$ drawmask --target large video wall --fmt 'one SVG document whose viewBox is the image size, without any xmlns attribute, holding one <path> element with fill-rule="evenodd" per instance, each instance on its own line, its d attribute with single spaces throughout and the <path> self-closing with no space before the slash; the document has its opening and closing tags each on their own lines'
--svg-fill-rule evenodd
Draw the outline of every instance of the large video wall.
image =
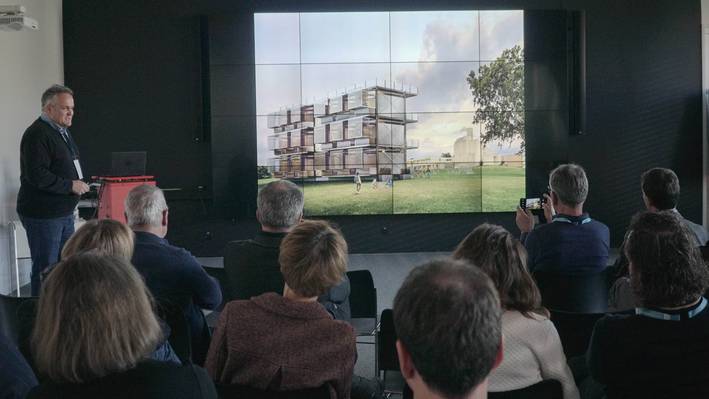
<svg viewBox="0 0 709 399">
<path fill-rule="evenodd" d="M 254 17 L 258 168 L 259 186 L 277 179 L 289 179 L 304 188 L 306 215 L 403 214 L 511 211 L 525 192 L 523 11 L 486 11 L 301 13 L 256 13 Z"/>
</svg>

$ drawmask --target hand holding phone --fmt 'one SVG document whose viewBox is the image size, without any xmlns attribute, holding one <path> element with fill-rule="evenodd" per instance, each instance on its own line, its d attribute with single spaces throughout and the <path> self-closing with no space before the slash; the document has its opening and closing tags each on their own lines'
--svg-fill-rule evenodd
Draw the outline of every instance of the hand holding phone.
<svg viewBox="0 0 709 399">
<path fill-rule="evenodd" d="M 537 197 L 535 198 L 520 198 L 520 208 L 524 209 L 533 210 L 540 210 L 543 208 L 543 204 L 547 202 L 547 198 L 543 197 Z"/>
<path fill-rule="evenodd" d="M 556 213 L 550 196 L 548 193 L 544 193 L 544 199 L 543 197 L 542 207 L 544 211 L 544 216 L 547 221 L 547 222 L 551 222 L 553 217 Z"/>
</svg>

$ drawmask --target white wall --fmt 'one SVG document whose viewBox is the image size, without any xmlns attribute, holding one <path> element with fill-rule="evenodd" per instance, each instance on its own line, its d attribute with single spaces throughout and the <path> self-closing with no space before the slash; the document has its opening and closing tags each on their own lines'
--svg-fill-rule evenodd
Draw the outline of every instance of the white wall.
<svg viewBox="0 0 709 399">
<path fill-rule="evenodd" d="M 709 130 L 707 124 L 707 118 L 709 114 L 707 110 L 707 99 L 704 95 L 703 118 L 703 126 L 704 130 L 703 143 L 703 160 L 704 172 L 703 195 L 703 225 L 709 228 L 709 134 Z M 709 0 L 701 0 L 701 31 L 702 53 L 702 81 L 703 93 L 709 92 Z"/>
<path fill-rule="evenodd" d="M 19 148 L 21 136 L 24 131 L 40 114 L 40 99 L 42 91 L 54 83 L 63 83 L 62 0 L 0 0 L 0 5 L 19 4 L 27 7 L 26 15 L 38 20 L 40 29 L 36 31 L 25 30 L 16 32 L 0 31 L 0 293 L 7 293 L 10 289 L 10 274 L 8 221 L 18 219 L 15 211 L 17 194 L 19 187 Z M 28 275 L 28 262 L 23 262 L 24 280 Z"/>
</svg>

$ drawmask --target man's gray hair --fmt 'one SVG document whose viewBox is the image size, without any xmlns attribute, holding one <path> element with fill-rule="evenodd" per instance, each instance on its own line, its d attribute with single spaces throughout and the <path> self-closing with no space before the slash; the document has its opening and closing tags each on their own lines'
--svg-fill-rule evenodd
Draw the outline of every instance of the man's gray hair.
<svg viewBox="0 0 709 399">
<path fill-rule="evenodd" d="M 140 185 L 131 190 L 125 200 L 125 212 L 127 216 L 128 225 L 132 227 L 142 225 L 157 226 L 161 226 L 162 222 L 162 212 L 168 209 L 164 195 L 161 189 L 157 187 L 149 185 Z"/>
<path fill-rule="evenodd" d="M 259 191 L 257 201 L 261 224 L 271 227 L 290 227 L 296 225 L 300 220 L 302 216 L 304 200 L 303 194 L 297 185 L 287 180 L 280 180 L 269 183 Z"/>
<path fill-rule="evenodd" d="M 562 164 L 553 170 L 550 174 L 549 182 L 550 188 L 557 196 L 560 202 L 569 206 L 576 206 L 585 202 L 588 192 L 588 182 L 586 174 L 584 170 L 581 166 L 574 164 Z"/>
<path fill-rule="evenodd" d="M 42 110 L 50 102 L 54 100 L 57 95 L 65 93 L 71 95 L 73 98 L 74 93 L 71 89 L 65 86 L 57 84 L 55 84 L 50 87 L 44 91 L 41 98 L 41 102 Z"/>
</svg>

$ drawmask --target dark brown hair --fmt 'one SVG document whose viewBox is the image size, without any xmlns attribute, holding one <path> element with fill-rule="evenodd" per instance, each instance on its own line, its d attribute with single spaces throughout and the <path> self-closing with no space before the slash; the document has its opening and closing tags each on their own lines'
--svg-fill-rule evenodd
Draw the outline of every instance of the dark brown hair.
<svg viewBox="0 0 709 399">
<path fill-rule="evenodd" d="M 653 168 L 643 173 L 641 177 L 641 188 L 650 204 L 660 210 L 666 210 L 675 208 L 679 199 L 680 193 L 680 187 L 678 177 L 672 170 L 664 168 Z"/>
<path fill-rule="evenodd" d="M 393 305 L 393 319 L 398 338 L 409 354 L 417 371 L 428 386 L 449 398 L 461 398 L 466 396 L 488 376 L 495 362 L 501 343 L 501 312 L 499 299 L 491 281 L 482 271 L 462 261 L 444 258 L 419 266 L 412 270 L 397 293 Z"/>
<path fill-rule="evenodd" d="M 523 245 L 506 230 L 500 226 L 485 223 L 474 229 L 458 246 L 453 254 L 453 259 L 464 259 L 478 267 L 490 277 L 498 291 L 503 309 L 517 310 L 529 318 L 531 311 L 548 317 L 548 312 L 541 304 L 541 294 L 536 284 L 527 269 L 527 253 Z"/>
</svg>

